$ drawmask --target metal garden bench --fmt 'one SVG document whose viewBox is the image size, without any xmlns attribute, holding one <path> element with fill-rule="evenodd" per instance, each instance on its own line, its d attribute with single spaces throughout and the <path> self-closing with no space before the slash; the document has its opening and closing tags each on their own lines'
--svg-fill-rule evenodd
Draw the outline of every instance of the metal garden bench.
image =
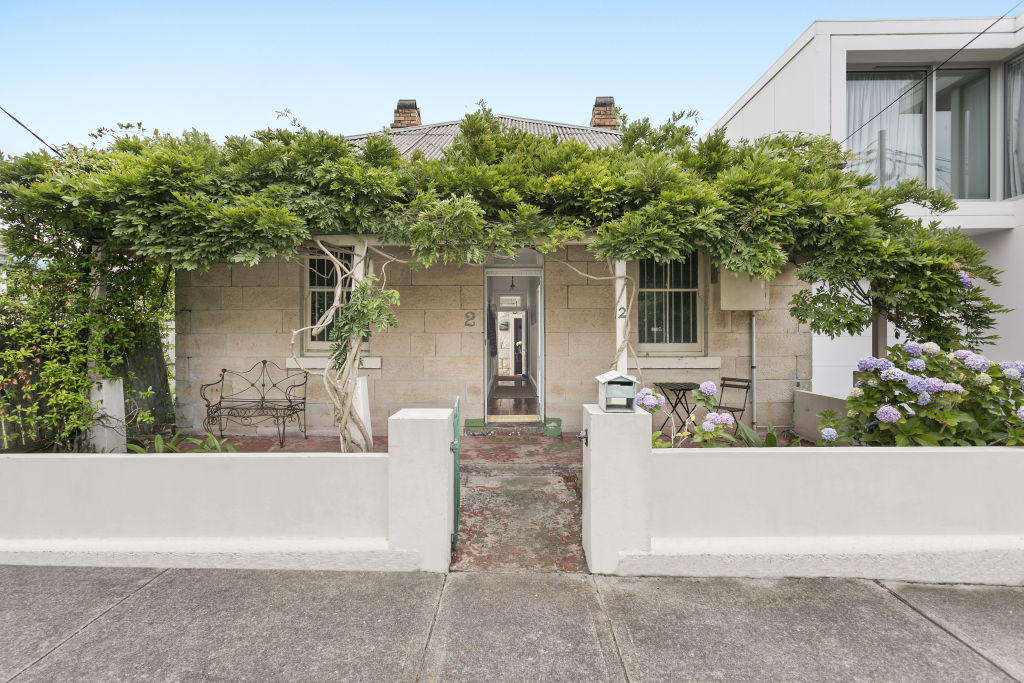
<svg viewBox="0 0 1024 683">
<path fill-rule="evenodd" d="M 291 369 L 286 370 L 271 361 L 263 360 L 254 364 L 249 370 L 243 371 L 222 370 L 217 381 L 200 386 L 200 393 L 207 405 L 207 415 L 203 423 L 206 430 L 211 432 L 215 425 L 222 439 L 225 422 L 231 421 L 247 426 L 273 420 L 277 429 L 280 447 L 284 447 L 286 423 L 291 422 L 297 423 L 306 439 L 305 393 L 309 374 L 303 370 Z"/>
</svg>

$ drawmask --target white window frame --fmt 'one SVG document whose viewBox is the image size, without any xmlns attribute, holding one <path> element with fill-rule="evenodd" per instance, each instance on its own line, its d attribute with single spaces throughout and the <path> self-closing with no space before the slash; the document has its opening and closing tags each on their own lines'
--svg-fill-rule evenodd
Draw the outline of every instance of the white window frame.
<svg viewBox="0 0 1024 683">
<path fill-rule="evenodd" d="M 302 259 L 303 267 L 301 284 L 302 288 L 302 309 L 300 313 L 301 327 L 308 327 L 315 324 L 317 320 L 312 320 L 312 299 L 315 292 L 330 292 L 332 302 L 334 287 L 310 286 L 310 270 L 312 262 L 320 260 L 327 262 L 333 269 L 333 263 L 325 256 L 319 256 L 311 254 Z M 322 243 L 336 253 L 348 253 L 354 257 L 359 251 L 355 238 L 333 237 L 319 237 Z M 303 333 L 302 346 L 304 355 L 327 355 L 334 342 L 312 340 L 312 330 L 307 330 Z M 366 269 L 364 264 L 360 267 L 355 268 L 353 274 L 349 278 L 349 285 L 346 292 L 351 292 L 351 280 L 361 278 Z"/>
<path fill-rule="evenodd" d="M 706 295 L 708 282 L 707 275 L 709 271 L 707 257 L 699 253 L 693 253 L 697 263 L 697 288 L 642 288 L 638 274 L 642 260 L 637 260 L 637 288 L 635 312 L 632 318 L 636 328 L 637 354 L 651 356 L 680 356 L 684 355 L 695 356 L 704 354 L 706 321 Z M 696 341 L 692 343 L 640 343 L 640 312 L 639 301 L 641 293 L 646 291 L 685 292 L 696 292 Z"/>
</svg>

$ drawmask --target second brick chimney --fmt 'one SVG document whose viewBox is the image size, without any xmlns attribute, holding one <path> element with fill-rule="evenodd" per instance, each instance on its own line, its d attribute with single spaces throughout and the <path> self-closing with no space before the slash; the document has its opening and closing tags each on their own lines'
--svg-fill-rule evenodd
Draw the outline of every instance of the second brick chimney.
<svg viewBox="0 0 1024 683">
<path fill-rule="evenodd" d="M 394 112 L 394 120 L 390 127 L 393 129 L 410 127 L 422 125 L 420 111 L 414 99 L 398 100 L 397 106 Z"/>
<path fill-rule="evenodd" d="M 590 123 L 590 127 L 602 128 L 612 130 L 617 130 L 618 124 L 615 108 L 614 97 L 609 96 L 605 97 L 596 97 L 592 112 L 592 117 Z"/>
</svg>

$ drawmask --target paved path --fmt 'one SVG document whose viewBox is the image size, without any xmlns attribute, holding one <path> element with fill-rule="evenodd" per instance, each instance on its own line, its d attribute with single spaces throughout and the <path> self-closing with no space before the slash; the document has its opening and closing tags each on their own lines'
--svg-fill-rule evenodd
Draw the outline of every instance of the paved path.
<svg viewBox="0 0 1024 683">
<path fill-rule="evenodd" d="M 0 681 L 359 680 L 403 681 L 558 680 L 740 680 L 991 681 L 1024 679 L 1024 588 L 916 585 L 858 580 L 810 579 L 766 580 L 609 577 L 558 573 L 356 573 L 0 566 Z"/>
</svg>

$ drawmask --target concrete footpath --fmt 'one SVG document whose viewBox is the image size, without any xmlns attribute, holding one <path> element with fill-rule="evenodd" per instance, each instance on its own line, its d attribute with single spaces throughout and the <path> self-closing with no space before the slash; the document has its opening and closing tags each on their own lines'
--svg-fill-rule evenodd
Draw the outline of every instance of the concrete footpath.
<svg viewBox="0 0 1024 683">
<path fill-rule="evenodd" d="M 1024 588 L 928 585 L 836 579 L 745 580 L 741 579 L 629 578 L 552 573 L 498 573 L 406 574 L 0 566 L 0 681 L 361 680 L 401 681 L 566 680 L 842 680 L 935 681 L 1024 680 Z"/>
</svg>

